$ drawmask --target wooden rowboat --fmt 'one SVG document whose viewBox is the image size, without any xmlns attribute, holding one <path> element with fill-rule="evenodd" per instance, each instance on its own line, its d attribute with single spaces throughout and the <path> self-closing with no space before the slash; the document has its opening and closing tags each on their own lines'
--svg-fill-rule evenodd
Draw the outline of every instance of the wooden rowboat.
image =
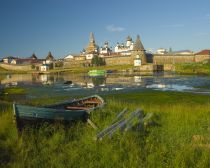
<svg viewBox="0 0 210 168">
<path fill-rule="evenodd" d="M 39 107 L 29 106 L 25 105 L 13 104 L 13 109 L 14 115 L 16 119 L 16 123 L 18 128 L 21 128 L 24 123 L 32 123 L 43 122 L 47 121 L 48 122 L 61 121 L 67 123 L 78 120 L 86 121 L 90 112 L 94 110 L 103 106 L 104 106 L 104 101 L 101 97 L 97 95 L 92 95 L 94 96 L 84 97 L 86 98 L 77 99 L 69 101 L 65 101 L 65 102 L 52 105 L 45 106 Z"/>
</svg>

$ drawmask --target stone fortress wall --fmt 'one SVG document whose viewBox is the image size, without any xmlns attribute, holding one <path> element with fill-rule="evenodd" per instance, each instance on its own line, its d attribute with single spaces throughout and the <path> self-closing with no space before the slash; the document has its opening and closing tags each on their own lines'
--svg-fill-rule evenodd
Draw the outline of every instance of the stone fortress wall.
<svg viewBox="0 0 210 168">
<path fill-rule="evenodd" d="M 147 62 L 149 63 L 157 65 L 165 65 L 181 63 L 189 63 L 198 62 L 202 62 L 206 60 L 210 60 L 210 56 L 206 55 L 200 56 L 202 55 L 161 55 L 155 54 L 147 57 L 149 61 Z M 132 65 L 133 63 L 133 62 L 130 55 L 128 57 L 128 55 L 126 56 L 110 56 L 104 57 L 107 66 L 108 65 L 128 65 L 128 64 Z M 89 64 L 92 62 L 89 60 L 84 60 L 76 61 L 74 60 L 64 61 L 64 68 L 75 67 L 80 67 L 85 65 L 83 64 Z"/>
<path fill-rule="evenodd" d="M 32 65 L 29 64 L 25 65 L 20 65 L 12 64 L 0 63 L 0 67 L 1 67 L 8 70 L 17 71 L 27 71 L 32 70 Z M 39 63 L 38 64 L 34 64 L 35 66 L 39 66 L 43 65 Z"/>
<path fill-rule="evenodd" d="M 160 65 L 168 66 L 168 65 L 172 64 L 181 63 L 185 63 L 202 62 L 206 60 L 210 60 L 210 56 L 208 55 L 164 55 L 152 54 L 154 55 L 149 55 L 147 58 L 149 64 Z M 133 64 L 133 60 L 132 60 L 130 55 L 125 55 L 127 56 L 108 56 L 104 57 L 107 66 L 108 65 L 131 65 Z M 64 67 L 62 68 L 81 67 L 87 66 L 91 64 L 91 60 L 67 60 L 65 61 L 64 62 Z M 31 65 L 16 65 L 1 63 L 0 66 L 5 69 L 12 70 L 21 71 L 25 71 L 32 70 Z M 36 66 L 41 66 L 41 64 L 36 64 Z"/>
<path fill-rule="evenodd" d="M 169 64 L 184 63 L 190 63 L 195 62 L 195 55 L 165 55 L 167 54 L 163 55 L 154 54 L 153 57 L 153 63 L 156 64 Z M 199 60 L 202 61 L 202 60 L 203 59 Z"/>
</svg>

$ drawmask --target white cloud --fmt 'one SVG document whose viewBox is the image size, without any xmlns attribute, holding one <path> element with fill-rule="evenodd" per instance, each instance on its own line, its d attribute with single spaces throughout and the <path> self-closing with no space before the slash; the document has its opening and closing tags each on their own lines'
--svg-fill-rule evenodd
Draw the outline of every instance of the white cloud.
<svg viewBox="0 0 210 168">
<path fill-rule="evenodd" d="M 113 25 L 109 25 L 105 28 L 109 31 L 112 32 L 121 32 L 125 30 L 125 28 Z"/>
<path fill-rule="evenodd" d="M 206 17 L 208 19 L 210 19 L 210 14 L 207 14 Z"/>
</svg>

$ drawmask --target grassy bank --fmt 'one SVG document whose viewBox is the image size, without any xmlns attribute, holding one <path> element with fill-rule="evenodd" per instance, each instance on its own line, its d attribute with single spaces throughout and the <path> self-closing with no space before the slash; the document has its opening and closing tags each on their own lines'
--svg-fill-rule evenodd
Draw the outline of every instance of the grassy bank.
<svg viewBox="0 0 210 168">
<path fill-rule="evenodd" d="M 209 149 L 204 144 L 209 144 L 209 138 L 194 140 L 195 135 L 201 135 L 204 137 L 209 137 L 210 115 L 210 100 L 209 96 L 185 93 L 167 92 L 157 92 L 147 92 L 112 95 L 105 97 L 107 104 L 104 108 L 97 111 L 92 114 L 91 118 L 98 126 L 100 130 L 93 130 L 90 126 L 85 123 L 77 123 L 71 127 L 65 128 L 61 125 L 44 125 L 38 129 L 26 128 L 18 138 L 15 126 L 13 122 L 11 109 L 0 113 L 0 167 L 109 167 L 201 167 L 210 167 L 209 157 L 210 157 Z M 96 133 L 106 127 L 113 121 L 115 117 L 124 107 L 128 107 L 129 111 L 132 111 L 139 107 L 143 109 L 145 113 L 154 112 L 157 125 L 147 127 L 141 131 L 132 131 L 124 133 L 117 132 L 112 139 L 106 138 L 101 141 L 96 142 L 94 139 Z"/>
<path fill-rule="evenodd" d="M 63 68 L 59 69 L 54 69 L 47 71 L 51 73 L 60 72 L 66 72 L 81 73 L 85 73 L 91 70 L 97 69 L 100 70 L 113 70 L 120 71 L 127 70 L 133 67 L 132 65 L 116 65 L 112 66 L 106 66 L 90 67 L 76 67 L 61 69 Z"/>
<path fill-rule="evenodd" d="M 206 75 L 210 75 L 210 63 L 187 63 L 185 64 L 177 64 L 175 65 L 176 73 L 183 74 L 187 74 L 192 75 L 190 74 L 203 75 L 201 74 Z"/>
<path fill-rule="evenodd" d="M 0 74 L 3 73 L 7 72 L 7 70 L 6 70 L 1 67 L 0 68 Z"/>
<path fill-rule="evenodd" d="M 89 70 L 98 69 L 109 70 L 124 71 L 129 69 L 133 67 L 132 65 L 116 65 L 112 66 L 106 66 L 90 67 L 78 67 L 64 68 L 60 68 L 52 69 L 46 72 L 41 72 L 44 73 L 58 73 L 62 72 L 79 73 L 85 73 L 89 71 Z M 39 73 L 40 71 L 33 70 L 27 71 L 16 71 L 6 70 L 0 67 L 0 74 L 14 73 L 16 74 L 33 73 Z"/>
</svg>

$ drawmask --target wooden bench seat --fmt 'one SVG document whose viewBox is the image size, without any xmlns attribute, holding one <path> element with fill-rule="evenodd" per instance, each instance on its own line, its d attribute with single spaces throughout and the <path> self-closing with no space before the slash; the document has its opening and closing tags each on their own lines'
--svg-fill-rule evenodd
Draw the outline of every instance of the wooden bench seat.
<svg viewBox="0 0 210 168">
<path fill-rule="evenodd" d="M 69 110 L 87 110 L 90 109 L 86 107 L 82 107 L 72 106 L 66 106 L 65 108 Z"/>
<path fill-rule="evenodd" d="M 85 104 L 100 104 L 100 102 L 98 101 L 84 101 Z"/>
</svg>

